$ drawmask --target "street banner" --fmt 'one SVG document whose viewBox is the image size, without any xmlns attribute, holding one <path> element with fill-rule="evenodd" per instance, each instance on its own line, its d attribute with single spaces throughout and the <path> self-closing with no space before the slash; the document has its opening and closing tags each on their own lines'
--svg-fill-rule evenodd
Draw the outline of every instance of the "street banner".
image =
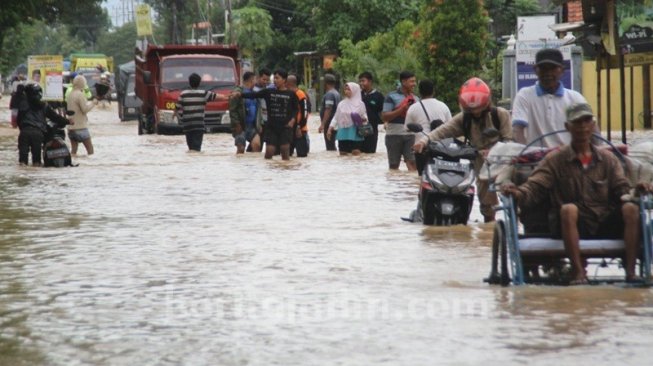
<svg viewBox="0 0 653 366">
<path fill-rule="evenodd" d="M 151 13 L 149 5 L 145 4 L 140 4 L 135 7 L 136 18 L 137 34 L 139 37 L 152 35 L 152 30 Z"/>
<path fill-rule="evenodd" d="M 533 85 L 537 80 L 537 76 L 534 69 L 536 53 L 541 49 L 546 48 L 556 48 L 560 50 L 563 56 L 564 72 L 561 81 L 566 88 L 572 89 L 573 74 L 573 70 L 571 66 L 571 59 L 572 57 L 571 46 L 561 46 L 566 41 L 559 39 L 554 39 L 543 41 L 518 41 L 516 44 L 516 66 L 517 70 L 516 86 L 516 90 L 520 90 L 521 88 Z"/>
<path fill-rule="evenodd" d="M 617 24 L 619 25 L 618 30 L 619 45 L 623 54 L 653 52 L 653 1 L 631 0 L 621 0 L 616 2 Z"/>
<path fill-rule="evenodd" d="M 63 57 L 60 55 L 34 55 L 28 57 L 28 77 L 30 81 L 38 83 L 41 87 L 43 91 L 43 101 L 63 101 L 64 96 L 63 89 Z"/>
</svg>

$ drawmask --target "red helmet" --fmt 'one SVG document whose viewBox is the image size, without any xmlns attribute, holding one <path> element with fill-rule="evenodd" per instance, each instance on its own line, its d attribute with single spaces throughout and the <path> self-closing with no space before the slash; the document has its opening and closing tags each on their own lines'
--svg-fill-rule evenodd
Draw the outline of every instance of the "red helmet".
<svg viewBox="0 0 653 366">
<path fill-rule="evenodd" d="M 468 111 L 472 109 L 487 108 L 490 104 L 491 91 L 488 85 L 479 78 L 473 77 L 465 82 L 462 86 L 459 93 L 459 104 L 464 111 Z"/>
</svg>

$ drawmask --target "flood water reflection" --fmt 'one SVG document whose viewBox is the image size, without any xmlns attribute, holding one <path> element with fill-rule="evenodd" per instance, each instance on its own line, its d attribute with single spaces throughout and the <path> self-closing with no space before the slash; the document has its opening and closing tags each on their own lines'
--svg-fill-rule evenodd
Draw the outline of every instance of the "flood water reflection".
<svg viewBox="0 0 653 366">
<path fill-rule="evenodd" d="M 353 158 L 325 152 L 323 143 L 313 127 L 311 153 L 307 159 L 265 161 L 260 155 L 237 156 L 229 134 L 206 135 L 201 154 L 188 154 L 182 136 L 137 136 L 135 122 L 120 123 L 114 110 L 92 112 L 90 126 L 97 155 L 76 158 L 77 168 L 47 169 L 18 167 L 15 137 L 0 137 L 0 365 L 334 365 L 365 365 L 592 364 L 651 364 L 653 291 L 609 286 L 570 288 L 535 287 L 495 288 L 481 282 L 489 271 L 492 226 L 484 224 L 476 206 L 469 226 L 434 228 L 400 221 L 415 205 L 418 178 L 405 172 L 387 172 L 383 142 L 377 155 Z"/>
</svg>

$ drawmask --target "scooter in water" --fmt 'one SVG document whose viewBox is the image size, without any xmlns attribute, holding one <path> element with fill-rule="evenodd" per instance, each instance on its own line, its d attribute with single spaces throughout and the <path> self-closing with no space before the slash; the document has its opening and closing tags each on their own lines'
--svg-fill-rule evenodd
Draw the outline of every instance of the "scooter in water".
<svg viewBox="0 0 653 366">
<path fill-rule="evenodd" d="M 429 141 L 425 151 L 428 160 L 421 177 L 420 187 L 417 207 L 405 221 L 420 222 L 426 225 L 446 226 L 460 224 L 466 225 L 473 206 L 476 176 L 474 166 L 478 153 L 477 149 L 454 138 L 448 138 L 437 141 Z M 482 132 L 486 138 L 496 140 L 500 136 L 499 131 L 493 128 L 489 128 Z M 411 124 L 406 127 L 412 132 L 425 134 L 421 125 Z"/>
<path fill-rule="evenodd" d="M 421 221 L 426 225 L 448 226 L 458 224 L 467 224 L 472 207 L 475 193 L 474 183 L 476 178 L 473 165 L 478 153 L 474 147 L 465 144 L 456 139 L 448 138 L 436 141 L 429 141 L 425 151 L 428 161 L 422 174 L 419 191 L 417 208 L 411 216 L 413 222 Z M 422 126 L 410 124 L 408 129 L 413 132 L 422 132 Z"/>
<path fill-rule="evenodd" d="M 65 125 L 58 124 L 48 119 L 46 123 L 47 127 L 47 130 L 44 141 L 43 156 L 44 167 L 58 167 L 73 166 L 70 151 L 65 141 L 65 130 L 64 132 Z M 74 111 L 68 111 L 65 113 L 69 116 L 74 115 Z"/>
</svg>

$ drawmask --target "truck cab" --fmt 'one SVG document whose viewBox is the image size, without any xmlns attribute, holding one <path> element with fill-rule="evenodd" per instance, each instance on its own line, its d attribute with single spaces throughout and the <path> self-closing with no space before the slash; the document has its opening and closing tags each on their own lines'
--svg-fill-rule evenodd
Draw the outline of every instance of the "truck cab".
<svg viewBox="0 0 653 366">
<path fill-rule="evenodd" d="M 181 92 L 189 88 L 188 77 L 194 72 L 202 77 L 199 89 L 209 90 L 227 96 L 240 81 L 240 73 L 237 48 L 230 46 L 215 45 L 207 46 L 185 45 L 173 45 L 171 46 L 149 46 L 144 58 L 136 57 L 136 95 L 143 101 L 138 129 L 138 133 L 179 134 L 184 133 L 175 113 L 176 103 Z M 205 123 L 207 132 L 225 132 L 230 130 L 230 121 L 227 101 L 213 101 L 206 104 Z"/>
</svg>

